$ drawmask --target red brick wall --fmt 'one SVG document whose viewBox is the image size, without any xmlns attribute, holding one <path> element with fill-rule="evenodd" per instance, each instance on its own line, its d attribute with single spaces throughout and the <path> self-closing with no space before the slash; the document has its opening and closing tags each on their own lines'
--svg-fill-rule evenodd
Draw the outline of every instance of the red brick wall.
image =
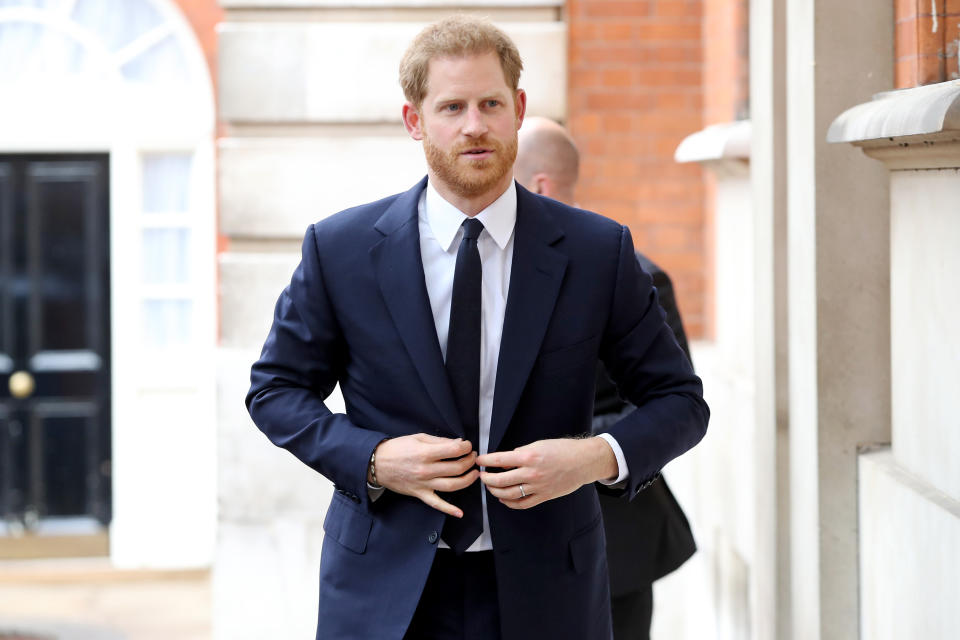
<svg viewBox="0 0 960 640">
<path fill-rule="evenodd" d="M 693 338 L 713 334 L 707 298 L 703 172 L 698 165 L 678 165 L 671 158 L 681 139 L 703 127 L 703 95 L 702 0 L 567 0 L 567 16 L 569 28 L 568 125 L 582 153 L 581 177 L 577 194 L 579 204 L 630 225 L 636 246 L 661 266 L 673 279 L 687 331 Z"/>
<path fill-rule="evenodd" d="M 960 46 L 960 0 L 895 0 L 895 88 L 905 88 L 957 79 L 960 75 L 958 68 L 958 50 Z"/>
<path fill-rule="evenodd" d="M 704 28 L 703 32 L 704 54 L 704 124 L 707 125 L 748 118 L 749 101 L 748 16 L 748 0 L 704 0 Z"/>
<path fill-rule="evenodd" d="M 190 24 L 203 50 L 215 88 L 217 79 L 217 42 L 216 25 L 223 20 L 223 11 L 216 0 L 173 0 Z"/>
<path fill-rule="evenodd" d="M 704 76 L 703 81 L 704 99 L 703 118 L 705 126 L 749 118 L 749 42 L 748 21 L 749 11 L 748 0 L 704 0 L 703 33 Z M 706 171 L 704 182 L 704 235 L 706 239 L 704 246 L 706 266 L 704 296 L 706 308 L 711 310 L 715 308 L 715 281 L 712 267 L 714 263 L 715 211 L 714 207 L 716 183 L 713 173 Z"/>
</svg>

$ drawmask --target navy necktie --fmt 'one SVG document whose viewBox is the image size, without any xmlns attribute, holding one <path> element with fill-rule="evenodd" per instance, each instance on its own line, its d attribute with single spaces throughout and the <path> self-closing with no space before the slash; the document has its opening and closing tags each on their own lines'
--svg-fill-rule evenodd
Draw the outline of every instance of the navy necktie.
<svg viewBox="0 0 960 640">
<path fill-rule="evenodd" d="M 470 440 L 474 450 L 479 452 L 479 404 L 481 329 L 481 296 L 482 272 L 477 240 L 484 227 L 480 221 L 472 218 L 463 222 L 463 236 L 456 259 L 446 357 L 446 368 L 466 438 Z M 464 518 L 447 517 L 443 532 L 443 540 L 458 554 L 464 551 L 482 534 L 482 520 L 481 483 L 477 480 L 469 487 L 449 494 L 449 501 L 462 509 Z"/>
</svg>

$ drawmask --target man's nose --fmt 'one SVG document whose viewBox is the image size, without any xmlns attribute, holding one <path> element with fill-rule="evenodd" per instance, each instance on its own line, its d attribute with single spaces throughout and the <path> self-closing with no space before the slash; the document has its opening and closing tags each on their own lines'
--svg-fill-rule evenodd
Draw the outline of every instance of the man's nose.
<svg viewBox="0 0 960 640">
<path fill-rule="evenodd" d="M 487 126 L 484 115 L 477 106 L 468 107 L 463 127 L 463 131 L 464 135 L 474 137 L 482 135 L 487 132 Z"/>
</svg>

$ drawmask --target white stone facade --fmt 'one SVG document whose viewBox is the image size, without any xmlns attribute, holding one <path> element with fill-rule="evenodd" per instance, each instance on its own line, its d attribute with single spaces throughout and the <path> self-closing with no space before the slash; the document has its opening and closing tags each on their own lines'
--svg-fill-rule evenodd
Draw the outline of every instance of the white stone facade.
<svg viewBox="0 0 960 640">
<path fill-rule="evenodd" d="M 693 352 L 712 410 L 711 428 L 702 444 L 667 470 L 697 532 L 700 554 L 686 567 L 658 584 L 657 594 L 686 594 L 689 607 L 705 612 L 710 624 L 674 618 L 674 626 L 660 638 L 952 638 L 960 636 L 960 582 L 960 473 L 956 464 L 960 439 L 953 399 L 960 380 L 960 338 L 957 334 L 960 216 L 960 81 L 875 95 L 871 88 L 890 68 L 876 70 L 876 49 L 839 50 L 823 35 L 853 24 L 849 7 L 828 6 L 775 8 L 759 1 L 752 6 L 760 30 L 774 26 L 773 35 L 754 35 L 753 137 L 749 170 L 738 162 L 737 124 L 714 126 L 688 137 L 677 151 L 677 160 L 702 162 L 715 174 L 716 339 Z M 889 51 L 888 16 L 860 28 L 861 41 Z M 835 87 L 842 77 L 849 96 L 862 95 L 867 101 L 844 112 L 835 92 L 816 93 L 814 87 Z M 791 24 L 792 62 L 770 41 Z M 813 50 L 819 51 L 817 66 L 806 64 Z"/>
<path fill-rule="evenodd" d="M 960 223 L 960 80 L 883 94 L 840 115 L 829 131 L 830 140 L 854 144 L 890 168 L 891 445 L 861 453 L 859 465 L 860 563 L 860 629 L 862 637 L 881 638 L 916 637 L 946 639 L 960 635 L 960 586 L 955 577 L 960 573 L 960 470 L 956 463 L 960 450 L 960 431 L 953 399 L 960 380 L 960 341 L 955 320 L 960 310 L 960 299 L 953 293 L 960 270 L 960 254 L 957 250 Z"/>
</svg>

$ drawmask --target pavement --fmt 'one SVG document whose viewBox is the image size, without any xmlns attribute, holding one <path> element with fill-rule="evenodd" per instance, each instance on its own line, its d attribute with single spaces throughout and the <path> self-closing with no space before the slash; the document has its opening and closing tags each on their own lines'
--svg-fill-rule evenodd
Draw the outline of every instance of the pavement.
<svg viewBox="0 0 960 640">
<path fill-rule="evenodd" d="M 14 560 L 0 561 L 0 640 L 207 640 L 211 638 L 211 595 L 209 571 L 205 569 L 173 571 L 115 569 L 105 557 L 74 559 Z"/>
</svg>

